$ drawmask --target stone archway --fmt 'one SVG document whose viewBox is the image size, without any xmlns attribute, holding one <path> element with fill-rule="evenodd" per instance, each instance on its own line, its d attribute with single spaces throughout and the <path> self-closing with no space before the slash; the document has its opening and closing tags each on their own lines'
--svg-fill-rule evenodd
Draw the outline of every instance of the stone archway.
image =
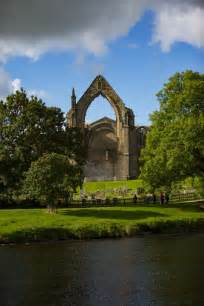
<svg viewBox="0 0 204 306">
<path fill-rule="evenodd" d="M 117 125 L 117 134 L 119 137 L 119 130 L 124 122 L 128 112 L 128 110 L 125 105 L 121 99 L 110 85 L 103 76 L 99 75 L 94 80 L 89 87 L 82 96 L 77 103 L 73 101 L 72 106 L 72 110 L 68 114 L 68 124 L 71 126 L 77 126 L 83 128 L 85 127 L 85 121 L 86 113 L 88 108 L 95 98 L 100 95 L 107 99 L 110 104 L 113 108 L 115 112 Z"/>
<path fill-rule="evenodd" d="M 67 113 L 68 126 L 73 127 L 77 127 L 81 129 L 84 135 L 84 140 L 87 147 L 88 155 L 88 160 L 85 169 L 85 174 L 89 180 L 120 179 L 136 178 L 138 166 L 136 164 L 138 159 L 138 155 L 136 141 L 136 128 L 134 124 L 134 115 L 132 110 L 126 107 L 122 100 L 103 76 L 98 75 L 91 84 L 82 96 L 77 103 L 74 89 L 72 93 L 72 109 Z M 103 118 L 90 125 L 86 125 L 85 120 L 87 110 L 93 100 L 100 95 L 107 99 L 115 111 L 116 119 L 115 123 L 114 121 L 108 118 Z M 90 169 L 96 169 L 95 173 Z"/>
</svg>

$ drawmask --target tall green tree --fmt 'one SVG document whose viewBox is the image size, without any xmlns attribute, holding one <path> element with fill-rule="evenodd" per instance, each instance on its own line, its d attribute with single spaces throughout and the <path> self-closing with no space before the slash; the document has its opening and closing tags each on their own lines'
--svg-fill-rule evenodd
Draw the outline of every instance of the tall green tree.
<svg viewBox="0 0 204 306">
<path fill-rule="evenodd" d="M 64 114 L 59 108 L 53 107 L 47 107 L 41 100 L 34 96 L 28 97 L 25 91 L 21 90 L 7 97 L 6 101 L 0 101 L 0 187 L 3 192 L 11 193 L 18 190 L 23 178 L 23 173 L 28 170 L 32 161 L 36 160 L 45 153 L 49 153 L 53 152 L 66 155 L 70 158 L 74 160 L 79 164 L 83 164 L 83 155 L 81 135 L 78 129 L 68 129 L 66 126 Z"/>
<path fill-rule="evenodd" d="M 68 199 L 70 194 L 76 191 L 76 188 L 82 184 L 82 178 L 80 170 L 77 164 L 70 161 L 68 157 L 64 155 L 55 153 L 47 153 L 42 156 L 37 160 L 31 163 L 31 167 L 29 169 L 25 174 L 24 187 L 24 191 L 30 198 L 34 198 L 38 200 L 46 203 L 49 208 L 55 208 L 59 199 Z"/>
<path fill-rule="evenodd" d="M 184 179 L 189 176 L 198 176 L 204 179 L 204 75 L 197 72 L 189 71 L 181 73 L 177 73 L 169 79 L 169 82 L 165 84 L 163 88 L 157 95 L 160 105 L 159 111 L 155 111 L 150 117 L 152 123 L 146 141 L 146 146 L 143 150 L 141 156 L 141 177 L 154 189 L 163 186 L 170 187 L 173 182 Z"/>
</svg>

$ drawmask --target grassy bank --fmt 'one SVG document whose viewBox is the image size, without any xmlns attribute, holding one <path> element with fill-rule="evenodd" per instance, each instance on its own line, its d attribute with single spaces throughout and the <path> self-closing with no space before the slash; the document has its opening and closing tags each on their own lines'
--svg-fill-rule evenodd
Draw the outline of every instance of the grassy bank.
<svg viewBox="0 0 204 306">
<path fill-rule="evenodd" d="M 158 207 L 148 206 L 128 207 L 94 208 L 72 209 L 59 209 L 56 214 L 48 214 L 45 209 L 36 209 L 0 210 L 0 243 L 25 242 L 37 241 L 56 240 L 73 238 L 80 239 L 114 237 L 134 236 L 134 235 L 145 232 L 164 233 L 204 230 L 204 212 L 200 211 L 198 204 L 175 204 L 171 207 Z"/>
<path fill-rule="evenodd" d="M 113 181 L 107 181 L 89 182 L 85 182 L 83 185 L 83 190 L 87 192 L 94 192 L 98 191 L 111 190 L 121 188 L 134 189 L 139 188 L 143 188 L 143 186 L 144 184 L 142 180 L 136 179 L 138 180 L 131 180 Z"/>
</svg>

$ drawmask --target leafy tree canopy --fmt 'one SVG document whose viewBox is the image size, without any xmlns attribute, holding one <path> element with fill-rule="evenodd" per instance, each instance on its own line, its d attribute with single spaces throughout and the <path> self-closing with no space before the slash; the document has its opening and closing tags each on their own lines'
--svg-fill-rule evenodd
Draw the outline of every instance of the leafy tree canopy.
<svg viewBox="0 0 204 306">
<path fill-rule="evenodd" d="M 45 201 L 47 205 L 51 207 L 56 207 L 57 201 L 61 198 L 67 199 L 70 193 L 71 192 L 75 192 L 77 187 L 82 184 L 82 178 L 80 169 L 78 165 L 69 160 L 67 156 L 55 153 L 47 153 L 40 157 L 38 160 L 31 163 L 31 166 L 25 175 L 24 187 L 24 191 L 30 198 L 34 198 L 41 201 Z"/>
<path fill-rule="evenodd" d="M 81 135 L 78 129 L 69 129 L 66 127 L 64 114 L 59 108 L 53 107 L 47 107 L 41 100 L 33 96 L 29 98 L 23 89 L 7 97 L 6 101 L 0 101 L 0 187 L 1 191 L 8 192 L 12 190 L 18 189 L 23 177 L 23 172 L 28 170 L 32 161 L 36 160 L 45 153 L 49 153 L 53 152 L 66 155 L 81 165 L 83 162 L 83 155 Z"/>
<path fill-rule="evenodd" d="M 176 73 L 169 81 L 157 95 L 160 105 L 160 110 L 153 113 L 150 117 L 152 124 L 147 136 L 146 146 L 143 150 L 141 156 L 141 161 L 142 165 L 141 176 L 148 184 L 154 188 L 165 186 L 171 186 L 172 182 L 184 179 L 189 176 L 198 176 L 204 179 L 204 75 L 197 72 L 187 71 L 182 73 Z"/>
</svg>

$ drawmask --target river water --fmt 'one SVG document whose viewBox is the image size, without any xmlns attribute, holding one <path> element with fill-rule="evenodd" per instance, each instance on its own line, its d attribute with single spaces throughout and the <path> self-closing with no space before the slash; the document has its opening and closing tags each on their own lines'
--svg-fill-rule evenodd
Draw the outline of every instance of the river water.
<svg viewBox="0 0 204 306">
<path fill-rule="evenodd" d="M 204 234 L 196 234 L 194 235 L 186 235 L 172 236 L 164 235 L 139 237 L 127 239 L 111 240 L 73 241 L 43 244 L 0 246 L 0 306 L 60 306 L 64 305 L 91 306 L 162 306 L 185 305 L 204 306 Z"/>
</svg>

